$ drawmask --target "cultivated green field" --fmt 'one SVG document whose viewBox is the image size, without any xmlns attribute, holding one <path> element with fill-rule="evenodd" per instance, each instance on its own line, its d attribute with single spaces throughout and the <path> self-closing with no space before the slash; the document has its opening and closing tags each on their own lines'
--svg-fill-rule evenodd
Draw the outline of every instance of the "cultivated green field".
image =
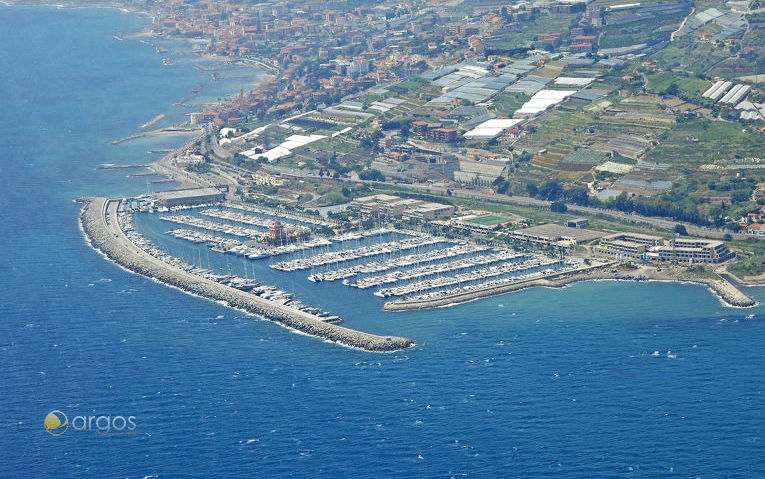
<svg viewBox="0 0 765 479">
<path fill-rule="evenodd" d="M 674 42 L 650 57 L 666 69 L 679 69 L 684 70 L 690 73 L 705 73 L 716 64 L 729 56 L 729 52 L 725 49 L 717 48 L 710 44 L 700 43 L 696 43 L 690 34 Z"/>
<path fill-rule="evenodd" d="M 700 94 L 710 87 L 712 82 L 692 76 L 681 76 L 674 72 L 660 72 L 646 75 L 647 89 L 655 93 L 659 93 L 667 90 L 673 83 L 678 86 L 679 90 L 687 94 Z"/>
<path fill-rule="evenodd" d="M 507 115 L 510 115 L 522 106 L 530 97 L 521 93 L 507 92 L 501 92 L 494 100 L 494 106 L 497 112 Z"/>
<path fill-rule="evenodd" d="M 753 127 L 744 127 L 741 123 L 719 121 L 703 119 L 690 119 L 679 122 L 669 131 L 664 134 L 658 146 L 647 153 L 646 157 L 647 161 L 670 162 L 674 165 L 694 167 L 720 159 L 743 158 L 765 151 L 765 136 Z M 699 141 L 692 141 L 693 137 Z"/>
<path fill-rule="evenodd" d="M 765 273 L 765 245 L 765 241 L 763 241 L 754 238 L 741 241 L 737 241 L 731 244 L 734 250 L 739 250 L 737 252 L 738 258 L 735 262 L 726 268 L 738 276 L 756 276 Z"/>
<path fill-rule="evenodd" d="M 656 18 L 624 24 L 611 26 L 607 27 L 600 39 L 600 48 L 615 48 L 650 42 L 655 37 L 657 32 L 676 30 L 688 11 L 682 13 L 667 15 L 660 15 Z"/>
</svg>

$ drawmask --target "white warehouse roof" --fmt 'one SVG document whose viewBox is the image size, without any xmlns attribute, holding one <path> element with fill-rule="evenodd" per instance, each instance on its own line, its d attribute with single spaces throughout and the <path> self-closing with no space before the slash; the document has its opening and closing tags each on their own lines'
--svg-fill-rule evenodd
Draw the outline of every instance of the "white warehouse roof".
<svg viewBox="0 0 765 479">
<path fill-rule="evenodd" d="M 574 90 L 541 90 L 532 96 L 530 100 L 523 104 L 521 108 L 514 113 L 517 115 L 536 115 L 545 111 L 549 108 L 561 102 L 566 98 L 577 92 Z"/>
<path fill-rule="evenodd" d="M 254 148 L 243 152 L 244 155 L 252 159 L 256 159 L 262 156 L 266 157 L 270 163 L 277 159 L 290 155 L 292 150 L 303 146 L 326 137 L 322 135 L 292 135 L 286 138 L 281 144 L 263 153 L 256 153 Z"/>
<path fill-rule="evenodd" d="M 594 78 L 570 77 L 560 77 L 554 80 L 554 84 L 557 85 L 572 86 L 583 87 L 588 85 L 594 81 Z"/>
<path fill-rule="evenodd" d="M 520 119 L 490 119 L 476 126 L 473 130 L 466 132 L 463 136 L 466 138 L 493 138 L 499 135 L 503 130 L 511 128 L 526 120 Z"/>
</svg>

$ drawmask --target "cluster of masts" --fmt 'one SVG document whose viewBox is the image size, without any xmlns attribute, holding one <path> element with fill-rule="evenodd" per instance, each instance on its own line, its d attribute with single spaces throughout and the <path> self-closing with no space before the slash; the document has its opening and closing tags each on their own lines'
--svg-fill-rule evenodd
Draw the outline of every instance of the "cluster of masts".
<svg viewBox="0 0 765 479">
<path fill-rule="evenodd" d="M 284 271 L 292 271 L 310 269 L 316 267 L 352 261 L 368 257 L 386 254 L 392 254 L 444 242 L 449 240 L 428 235 L 416 234 L 414 236 L 398 241 L 393 241 L 366 246 L 348 250 L 333 251 L 319 254 L 308 258 L 300 258 L 271 265 L 272 268 Z"/>
<path fill-rule="evenodd" d="M 292 243 L 277 245 L 253 244 L 255 242 L 261 243 L 268 233 L 249 226 L 264 228 L 270 227 L 274 220 L 226 209 L 212 208 L 199 212 L 207 217 L 221 219 L 240 224 L 231 224 L 190 215 L 161 215 L 162 220 L 207 231 L 202 232 L 185 228 L 174 229 L 167 233 L 176 237 L 196 243 L 205 243 L 216 252 L 236 254 L 252 259 L 257 259 L 305 251 L 317 248 L 330 246 L 334 243 L 344 243 L 350 241 L 360 241 L 366 238 L 397 232 L 390 228 L 379 228 L 363 232 L 350 232 L 329 238 L 317 235 L 310 239 L 300 239 Z M 237 206 L 236 209 L 261 214 L 277 214 L 270 209 L 241 206 Z M 218 232 L 241 238 L 233 239 L 214 235 L 208 232 Z M 307 226 L 286 224 L 286 226 L 305 231 L 309 230 Z M 323 226 L 332 224 L 319 219 L 311 218 L 314 223 Z M 308 219 L 295 214 L 288 215 L 309 224 Z"/>
<path fill-rule="evenodd" d="M 420 294 L 408 296 L 405 301 L 416 301 L 431 300 L 461 293 L 466 293 L 505 286 L 537 278 L 541 278 L 550 274 L 564 272 L 573 269 L 573 265 L 567 264 L 560 268 L 549 268 L 542 270 L 530 272 L 514 276 L 489 280 L 484 282 L 478 282 L 469 284 L 451 289 L 432 291 Z"/>
<path fill-rule="evenodd" d="M 264 285 L 253 279 L 244 278 L 231 274 L 219 274 L 209 269 L 199 266 L 191 265 L 161 249 L 148 240 L 134 228 L 131 213 L 122 208 L 118 212 L 118 221 L 122 230 L 131 241 L 145 252 L 167 264 L 171 265 L 188 273 L 228 286 L 238 289 L 293 309 L 311 314 L 318 320 L 331 323 L 338 323 L 342 321 L 339 317 L 328 312 L 307 305 L 297 300 L 293 299 L 292 294 L 269 285 Z M 209 242 L 213 236 L 208 234 L 190 230 L 174 230 L 170 232 L 175 236 L 195 242 Z"/>
<path fill-rule="evenodd" d="M 214 208 L 201 211 L 200 214 L 206 216 L 222 219 L 234 222 L 265 228 L 269 228 L 274 223 L 274 219 L 265 218 L 261 218 L 246 214 L 234 211 Z M 310 231 L 308 227 L 300 225 L 287 223 L 280 221 L 283 227 L 288 228 L 292 228 L 298 231 Z"/>
<path fill-rule="evenodd" d="M 254 245 L 234 239 L 227 238 L 199 231 L 180 228 L 168 231 L 167 234 L 194 243 L 199 244 L 203 243 L 214 251 L 224 253 L 233 254 L 246 257 L 249 259 L 258 259 L 290 253 L 297 252 L 306 249 L 328 246 L 333 243 L 325 238 L 316 238 L 304 242 L 288 244 L 280 246 L 273 246 L 265 247 L 261 245 Z"/>
<path fill-rule="evenodd" d="M 463 242 L 457 245 L 448 248 L 432 250 L 425 253 L 417 253 L 393 258 L 381 261 L 374 261 L 309 275 L 308 279 L 313 282 L 328 281 L 332 281 L 350 278 L 359 274 L 378 273 L 401 267 L 414 266 L 420 264 L 432 262 L 472 254 L 489 250 L 489 247 L 476 245 Z"/>
<path fill-rule="evenodd" d="M 336 266 L 332 270 L 312 273 L 307 278 L 312 281 L 327 281 L 342 280 L 345 285 L 363 289 L 392 284 L 396 285 L 379 289 L 374 294 L 381 297 L 402 296 L 405 301 L 426 300 L 460 293 L 506 285 L 571 269 L 572 264 L 556 259 L 451 240 L 421 233 L 383 228 L 365 232 L 352 232 L 330 238 L 318 237 L 308 241 L 278 246 L 266 246 L 250 241 L 226 238 L 208 232 L 220 232 L 243 238 L 260 239 L 264 234 L 250 227 L 224 223 L 189 215 L 167 215 L 163 220 L 184 224 L 207 231 L 203 232 L 185 228 L 171 230 L 168 234 L 196 243 L 204 243 L 216 251 L 235 254 L 254 259 L 288 253 L 304 253 L 314 248 L 331 246 L 340 243 L 342 249 L 334 251 L 325 250 L 272 264 L 271 268 L 283 271 L 293 271 Z M 250 291 L 276 301 L 291 304 L 298 308 L 310 308 L 296 301 L 288 294 L 269 286 L 263 287 L 252 280 L 237 278 L 230 275 L 217 275 L 211 271 L 185 265 L 191 272 Z M 271 220 L 258 217 L 243 212 L 266 214 L 270 212 L 256 208 L 238 207 L 239 211 L 214 208 L 199 212 L 205 216 L 258 227 L 267 227 Z M 182 261 L 156 248 L 141 237 L 145 248 L 174 265 L 181 265 Z M 361 240 L 372 237 L 381 242 L 360 246 Z M 346 250 L 345 242 L 355 242 L 355 246 Z M 127 231 L 132 231 L 132 225 L 127 225 Z M 382 237 L 393 233 L 393 238 Z"/>
<path fill-rule="evenodd" d="M 536 258 L 522 263 L 505 263 L 498 265 L 482 268 L 459 274 L 428 279 L 395 287 L 381 289 L 373 293 L 377 296 L 385 297 L 394 296 L 404 296 L 414 293 L 419 293 L 433 289 L 454 286 L 459 284 L 529 270 L 548 266 L 561 265 L 562 260 L 543 260 Z"/>
<path fill-rule="evenodd" d="M 162 220 L 179 224 L 196 227 L 197 228 L 220 232 L 236 236 L 259 240 L 264 236 L 263 232 L 253 228 L 249 228 L 241 226 L 225 224 L 189 215 L 167 215 L 161 217 Z"/>
<path fill-rule="evenodd" d="M 397 270 L 381 275 L 362 278 L 352 283 L 344 280 L 344 284 L 361 289 L 365 289 L 381 285 L 411 280 L 423 277 L 430 276 L 482 266 L 488 265 L 500 262 L 505 262 L 526 256 L 507 250 L 502 250 L 494 253 L 466 258 L 444 263 L 432 264 L 409 270 Z"/>
<path fill-rule="evenodd" d="M 277 217 L 281 220 L 283 219 L 305 223 L 323 227 L 330 227 L 330 228 L 338 226 L 336 222 L 313 215 L 287 211 L 285 210 L 236 204 L 234 205 L 226 205 L 230 208 L 248 212 Z"/>
</svg>

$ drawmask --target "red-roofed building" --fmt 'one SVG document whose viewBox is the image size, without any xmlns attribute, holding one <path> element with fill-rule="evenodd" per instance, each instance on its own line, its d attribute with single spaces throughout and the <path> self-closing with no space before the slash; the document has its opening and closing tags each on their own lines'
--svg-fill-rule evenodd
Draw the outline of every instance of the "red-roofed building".
<svg viewBox="0 0 765 479">
<path fill-rule="evenodd" d="M 573 44 L 569 46 L 569 51 L 573 53 L 590 53 L 594 51 L 593 43 L 576 43 L 578 44 Z"/>
</svg>

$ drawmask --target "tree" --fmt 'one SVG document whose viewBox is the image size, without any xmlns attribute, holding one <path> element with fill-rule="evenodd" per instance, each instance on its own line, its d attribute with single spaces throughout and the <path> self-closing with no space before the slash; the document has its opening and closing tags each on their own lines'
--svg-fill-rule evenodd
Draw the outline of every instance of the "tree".
<svg viewBox="0 0 765 479">
<path fill-rule="evenodd" d="M 751 193 L 745 190 L 738 190 L 731 193 L 731 202 L 734 203 L 740 203 L 748 201 Z"/>
<path fill-rule="evenodd" d="M 544 183 L 538 190 L 538 194 L 541 198 L 553 201 L 557 201 L 561 196 L 563 192 L 562 188 L 558 182 L 554 180 L 551 180 Z"/>
<path fill-rule="evenodd" d="M 521 162 L 527 162 L 531 160 L 532 158 L 532 154 L 525 150 L 518 156 L 517 160 Z"/>
<path fill-rule="evenodd" d="M 359 178 L 363 180 L 385 181 L 385 177 L 379 170 L 373 169 L 363 171 L 359 174 Z"/>
<path fill-rule="evenodd" d="M 587 206 L 589 203 L 589 198 L 587 192 L 587 188 L 583 186 L 576 186 L 565 190 L 563 195 L 567 201 L 578 205 Z"/>
<path fill-rule="evenodd" d="M 534 197 L 538 194 L 538 189 L 536 185 L 532 182 L 528 182 L 526 186 L 526 189 L 530 197 Z"/>
<path fill-rule="evenodd" d="M 678 234 L 682 236 L 686 236 L 688 235 L 686 227 L 682 224 L 677 223 L 674 227 L 673 231 Z"/>
<path fill-rule="evenodd" d="M 559 201 L 555 201 L 551 204 L 550 208 L 552 212 L 561 213 L 563 213 L 567 211 L 567 207 L 564 202 Z"/>
</svg>

